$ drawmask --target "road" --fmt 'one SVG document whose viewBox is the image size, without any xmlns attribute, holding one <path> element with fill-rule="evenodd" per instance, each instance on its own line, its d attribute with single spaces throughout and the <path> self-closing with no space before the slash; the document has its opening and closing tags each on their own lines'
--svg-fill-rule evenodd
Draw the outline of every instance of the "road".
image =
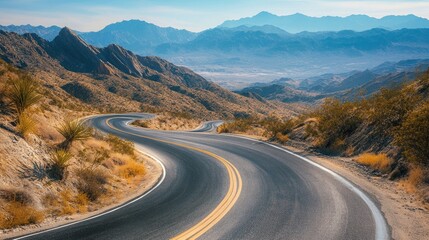
<svg viewBox="0 0 429 240">
<path fill-rule="evenodd" d="M 336 174 L 282 148 L 258 141 L 226 135 L 190 132 L 173 132 L 148 130 L 127 125 L 132 119 L 152 116 L 137 114 L 97 116 L 89 120 L 94 127 L 100 130 L 134 142 L 139 148 L 160 160 L 165 168 L 165 176 L 160 184 L 145 196 L 102 216 L 26 237 L 24 239 L 196 239 L 279 239 L 390 239 L 390 233 L 383 217 L 374 202 L 363 192 Z M 203 126 L 200 130 L 210 130 L 212 126 Z"/>
</svg>

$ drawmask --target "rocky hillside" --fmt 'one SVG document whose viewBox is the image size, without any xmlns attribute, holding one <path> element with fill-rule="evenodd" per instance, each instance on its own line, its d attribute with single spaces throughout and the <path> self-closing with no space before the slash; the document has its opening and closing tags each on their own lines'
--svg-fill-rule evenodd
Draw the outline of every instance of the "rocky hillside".
<svg viewBox="0 0 429 240">
<path fill-rule="evenodd" d="M 280 107 L 276 104 L 263 102 L 230 92 L 207 80 L 186 68 L 177 66 L 157 57 L 143 57 L 135 54 L 117 45 L 110 45 L 104 48 L 98 48 L 90 45 L 68 28 L 63 28 L 55 39 L 50 42 L 43 39 L 35 34 L 26 34 L 22 35 L 0 31 L 0 58 L 15 66 L 29 70 L 49 84 L 60 88 L 72 96 L 106 111 L 145 111 L 149 110 L 177 112 L 186 112 L 201 118 L 226 118 L 251 114 L 266 114 L 274 110 L 289 114 L 284 107 Z"/>
</svg>

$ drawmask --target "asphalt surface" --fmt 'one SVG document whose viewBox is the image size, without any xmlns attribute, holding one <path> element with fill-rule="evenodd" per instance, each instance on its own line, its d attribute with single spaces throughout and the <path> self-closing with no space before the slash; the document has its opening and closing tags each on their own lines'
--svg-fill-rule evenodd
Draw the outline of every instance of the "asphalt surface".
<svg viewBox="0 0 429 240">
<path fill-rule="evenodd" d="M 90 123 L 97 129 L 134 142 L 143 150 L 161 160 L 165 168 L 165 177 L 160 185 L 143 198 L 108 214 L 71 225 L 29 236 L 24 239 L 170 239 L 191 228 L 198 223 L 218 206 L 227 194 L 230 181 L 228 173 L 224 165 L 213 157 L 196 150 L 180 146 L 185 145 L 215 154 L 229 161 L 238 171 L 242 180 L 242 189 L 237 200 L 229 211 L 202 235 L 199 239 L 386 239 L 390 238 L 387 226 L 377 207 L 371 199 L 357 188 L 340 177 L 282 149 L 257 141 L 225 135 L 189 132 L 174 132 L 147 130 L 126 125 L 133 119 L 139 117 L 150 117 L 150 115 L 127 114 L 123 115 L 99 116 L 91 119 Z M 197 131 L 208 131 L 220 123 L 216 121 L 203 126 Z M 110 126 L 105 121 L 112 117 L 116 117 L 109 120 Z"/>
</svg>

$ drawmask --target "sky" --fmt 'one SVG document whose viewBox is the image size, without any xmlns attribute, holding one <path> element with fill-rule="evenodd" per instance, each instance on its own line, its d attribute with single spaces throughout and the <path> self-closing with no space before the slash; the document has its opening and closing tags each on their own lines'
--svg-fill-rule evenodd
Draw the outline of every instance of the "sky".
<svg viewBox="0 0 429 240">
<path fill-rule="evenodd" d="M 287 15 L 297 13 L 301 13 L 311 16 L 347 16 L 353 14 L 364 14 L 378 18 L 388 15 L 401 15 L 412 14 L 422 17 L 429 18 L 429 0 L 411 0 L 407 1 L 393 0 L 269 0 L 0 0 L 0 25 L 8 25 L 13 24 L 18 25 L 25 24 L 49 26 L 54 25 L 62 27 L 66 26 L 79 31 L 98 31 L 110 23 L 132 19 L 144 20 L 164 27 L 169 26 L 181 29 L 185 29 L 197 32 L 220 25 L 222 21 L 252 16 L 262 11 L 267 11 L 277 15 Z"/>
</svg>

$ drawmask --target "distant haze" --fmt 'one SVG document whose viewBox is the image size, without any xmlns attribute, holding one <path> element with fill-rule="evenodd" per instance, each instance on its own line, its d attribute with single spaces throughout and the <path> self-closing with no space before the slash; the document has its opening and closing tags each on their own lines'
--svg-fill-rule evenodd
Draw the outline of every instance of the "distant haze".
<svg viewBox="0 0 429 240">
<path fill-rule="evenodd" d="M 27 24 L 49 26 L 54 25 L 67 26 L 80 31 L 98 31 L 108 24 L 126 19 L 142 19 L 162 27 L 170 26 L 180 29 L 185 29 L 196 32 L 219 25 L 226 20 L 253 16 L 262 11 L 266 11 L 280 16 L 301 13 L 311 16 L 348 16 L 354 14 L 365 14 L 369 16 L 380 18 L 389 15 L 405 15 L 412 14 L 423 17 L 429 18 L 429 1 L 421 0 L 302 0 L 206 0 L 165 0 L 161 1 L 147 0 L 76 0 L 72 1 L 66 0 L 15 0 L 11 1 L 1 0 L 0 5 L 0 25 L 18 24 L 17 25 Z"/>
</svg>

